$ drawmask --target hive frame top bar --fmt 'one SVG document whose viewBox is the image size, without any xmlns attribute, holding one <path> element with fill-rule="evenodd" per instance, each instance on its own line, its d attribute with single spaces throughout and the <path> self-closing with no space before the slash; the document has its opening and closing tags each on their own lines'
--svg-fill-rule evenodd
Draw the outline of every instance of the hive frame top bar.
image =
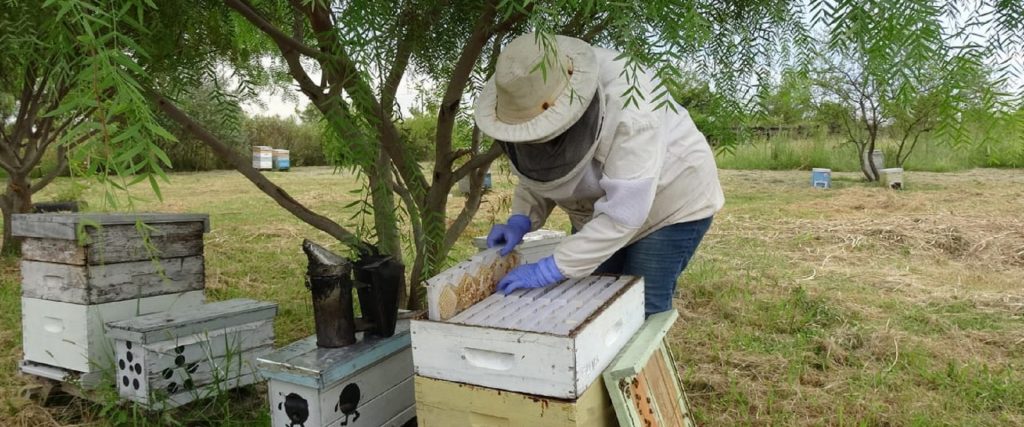
<svg viewBox="0 0 1024 427">
<path fill-rule="evenodd" d="M 497 293 L 490 296 L 452 318 L 447 322 L 474 326 L 496 328 L 569 336 L 574 335 L 590 318 L 613 300 L 639 278 L 631 276 L 616 276 L 597 275 L 576 279 L 571 279 L 548 287 L 516 291 L 507 296 Z"/>
</svg>

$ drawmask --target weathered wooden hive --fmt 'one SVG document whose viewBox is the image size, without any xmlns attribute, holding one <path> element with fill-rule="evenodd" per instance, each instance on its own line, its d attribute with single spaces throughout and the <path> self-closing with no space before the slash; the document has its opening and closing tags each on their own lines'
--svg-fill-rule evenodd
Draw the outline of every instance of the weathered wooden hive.
<svg viewBox="0 0 1024 427">
<path fill-rule="evenodd" d="M 12 235 L 24 238 L 22 250 L 22 302 L 24 359 L 21 370 L 29 373 L 63 381 L 78 377 L 86 388 L 95 385 L 101 371 L 110 367 L 113 347 L 105 335 L 104 323 L 167 310 L 182 309 L 203 304 L 205 287 L 203 248 L 203 234 L 209 231 L 208 215 L 201 214 L 75 214 L 58 213 L 13 215 Z"/>
<path fill-rule="evenodd" d="M 268 381 L 271 424 L 276 427 L 307 426 L 402 426 L 416 415 L 414 400 L 412 359 L 408 320 L 399 320 L 394 335 L 386 338 L 370 336 L 360 331 L 356 344 L 334 348 L 318 348 L 315 335 L 296 342 L 258 359 L 259 371 Z"/>
<path fill-rule="evenodd" d="M 108 336 L 115 341 L 116 374 L 115 378 L 120 396 L 154 409 L 179 406 L 195 400 L 211 396 L 221 391 L 250 384 L 259 380 L 255 362 L 257 358 L 273 351 L 274 335 L 273 322 L 277 309 L 277 304 L 246 299 L 234 299 L 207 304 L 181 311 L 159 313 L 108 323 Z"/>
</svg>

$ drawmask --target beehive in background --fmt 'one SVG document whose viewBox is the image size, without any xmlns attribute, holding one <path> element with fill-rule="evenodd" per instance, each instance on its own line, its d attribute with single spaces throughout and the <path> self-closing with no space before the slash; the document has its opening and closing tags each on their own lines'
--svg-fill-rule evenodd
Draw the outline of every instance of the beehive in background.
<svg viewBox="0 0 1024 427">
<path fill-rule="evenodd" d="M 261 170 L 269 170 L 273 169 L 273 148 L 268 146 L 253 146 L 252 151 L 252 164 L 254 169 Z"/>
<path fill-rule="evenodd" d="M 289 150 L 285 149 L 273 149 L 273 169 L 281 171 L 286 171 L 290 169 L 290 157 Z"/>
<path fill-rule="evenodd" d="M 90 387 L 98 381 L 100 373 L 111 366 L 112 342 L 105 337 L 104 323 L 167 310 L 183 309 L 203 304 L 205 287 L 203 248 L 203 234 L 208 231 L 208 216 L 196 214 L 35 214 L 13 215 L 12 231 L 15 236 L 24 238 L 22 249 L 22 317 L 24 358 L 21 370 L 32 374 L 63 381 L 77 375 L 84 386 Z"/>
<path fill-rule="evenodd" d="M 120 397 L 140 403 L 152 409 L 174 407 L 233 388 L 250 384 L 260 379 L 255 364 L 257 358 L 273 350 L 274 336 L 273 322 L 277 309 L 276 304 L 245 299 L 234 299 L 204 305 L 181 311 L 160 313 L 108 323 L 108 336 L 115 341 L 116 372 L 115 379 Z"/>
</svg>

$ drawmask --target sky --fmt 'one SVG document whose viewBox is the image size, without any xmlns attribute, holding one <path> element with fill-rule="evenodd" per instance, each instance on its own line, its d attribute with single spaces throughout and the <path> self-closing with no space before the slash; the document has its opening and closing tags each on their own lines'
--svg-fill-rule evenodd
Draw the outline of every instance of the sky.
<svg viewBox="0 0 1024 427">
<path fill-rule="evenodd" d="M 307 98 L 300 92 L 296 85 L 288 89 L 292 91 L 292 96 L 286 96 L 279 90 L 261 92 L 259 102 L 246 102 L 242 104 L 243 110 L 250 115 L 289 117 L 298 117 L 296 110 L 300 111 L 309 103 Z M 413 88 L 413 79 L 407 74 L 400 84 L 396 95 L 397 101 L 401 107 L 403 115 L 410 114 L 409 109 L 413 104 L 417 94 Z M 319 74 L 310 73 L 315 81 L 319 80 Z"/>
</svg>

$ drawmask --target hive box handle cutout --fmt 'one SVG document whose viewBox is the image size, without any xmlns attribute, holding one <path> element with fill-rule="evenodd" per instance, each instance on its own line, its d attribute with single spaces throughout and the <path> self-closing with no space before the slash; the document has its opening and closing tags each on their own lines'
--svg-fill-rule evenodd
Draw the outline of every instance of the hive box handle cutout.
<svg viewBox="0 0 1024 427">
<path fill-rule="evenodd" d="M 505 371 L 511 369 L 515 363 L 515 355 L 511 353 L 499 352 L 488 350 L 472 348 L 467 347 L 463 349 L 463 358 L 472 366 L 484 369 L 496 371 Z"/>
</svg>

